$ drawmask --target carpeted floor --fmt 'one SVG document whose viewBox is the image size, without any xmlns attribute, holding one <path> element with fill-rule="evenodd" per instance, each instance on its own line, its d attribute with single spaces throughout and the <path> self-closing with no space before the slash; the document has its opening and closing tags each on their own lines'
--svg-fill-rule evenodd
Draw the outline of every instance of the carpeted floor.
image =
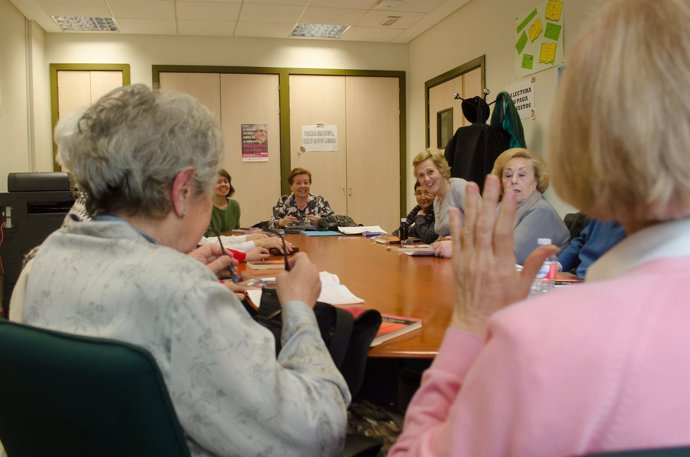
<svg viewBox="0 0 690 457">
<path fill-rule="evenodd" d="M 377 457 L 385 457 L 388 451 L 395 441 L 400 433 L 402 427 L 403 417 L 400 413 L 396 412 L 394 408 L 375 404 L 367 400 L 362 399 L 358 399 L 351 404 L 348 413 L 348 433 L 355 433 L 378 438 L 383 439 L 383 445 Z"/>
</svg>

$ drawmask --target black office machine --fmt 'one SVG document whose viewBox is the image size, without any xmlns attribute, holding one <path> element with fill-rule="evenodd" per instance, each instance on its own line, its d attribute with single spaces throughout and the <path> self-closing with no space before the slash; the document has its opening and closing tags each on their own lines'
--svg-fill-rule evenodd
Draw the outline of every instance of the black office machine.
<svg viewBox="0 0 690 457">
<path fill-rule="evenodd" d="M 44 239 L 61 225 L 74 200 L 67 172 L 24 172 L 20 173 L 8 173 L 8 193 L 0 193 L 0 220 L 2 224 L 2 242 L 0 246 L 0 254 L 4 271 L 2 283 L 2 307 L 6 317 L 11 295 L 21 270 L 24 256 L 34 247 L 42 243 Z"/>
</svg>

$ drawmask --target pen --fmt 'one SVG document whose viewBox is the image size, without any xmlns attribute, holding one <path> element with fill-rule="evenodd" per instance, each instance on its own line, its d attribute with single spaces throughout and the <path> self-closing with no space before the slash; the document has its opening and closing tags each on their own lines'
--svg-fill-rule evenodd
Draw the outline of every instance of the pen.
<svg viewBox="0 0 690 457">
<path fill-rule="evenodd" d="M 244 279 L 235 269 L 231 262 L 228 266 L 228 269 L 231 275 L 231 279 L 235 284 L 239 283 Z M 223 253 L 227 256 L 227 252 L 223 245 L 220 233 L 214 230 L 218 240 L 219 245 Z"/>
</svg>

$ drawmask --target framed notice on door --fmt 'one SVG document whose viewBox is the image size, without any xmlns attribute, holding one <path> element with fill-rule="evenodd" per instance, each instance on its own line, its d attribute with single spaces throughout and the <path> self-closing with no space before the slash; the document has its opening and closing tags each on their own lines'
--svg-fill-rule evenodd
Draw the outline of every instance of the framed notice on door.
<svg viewBox="0 0 690 457">
<path fill-rule="evenodd" d="M 267 124 L 241 124 L 242 161 L 268 161 L 267 127 Z"/>
</svg>

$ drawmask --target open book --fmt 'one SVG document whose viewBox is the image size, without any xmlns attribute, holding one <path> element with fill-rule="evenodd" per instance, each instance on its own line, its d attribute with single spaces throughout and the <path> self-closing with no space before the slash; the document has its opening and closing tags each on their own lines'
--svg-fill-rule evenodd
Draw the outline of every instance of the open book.
<svg viewBox="0 0 690 457">
<path fill-rule="evenodd" d="M 399 316 L 381 313 L 382 319 L 382 323 L 377 335 L 371 343 L 371 347 L 374 347 L 382 343 L 411 332 L 422 327 L 422 323 L 421 319 L 416 318 Z M 356 317 L 366 310 L 364 308 L 354 307 L 349 307 L 344 309 L 346 309 Z"/>
</svg>

